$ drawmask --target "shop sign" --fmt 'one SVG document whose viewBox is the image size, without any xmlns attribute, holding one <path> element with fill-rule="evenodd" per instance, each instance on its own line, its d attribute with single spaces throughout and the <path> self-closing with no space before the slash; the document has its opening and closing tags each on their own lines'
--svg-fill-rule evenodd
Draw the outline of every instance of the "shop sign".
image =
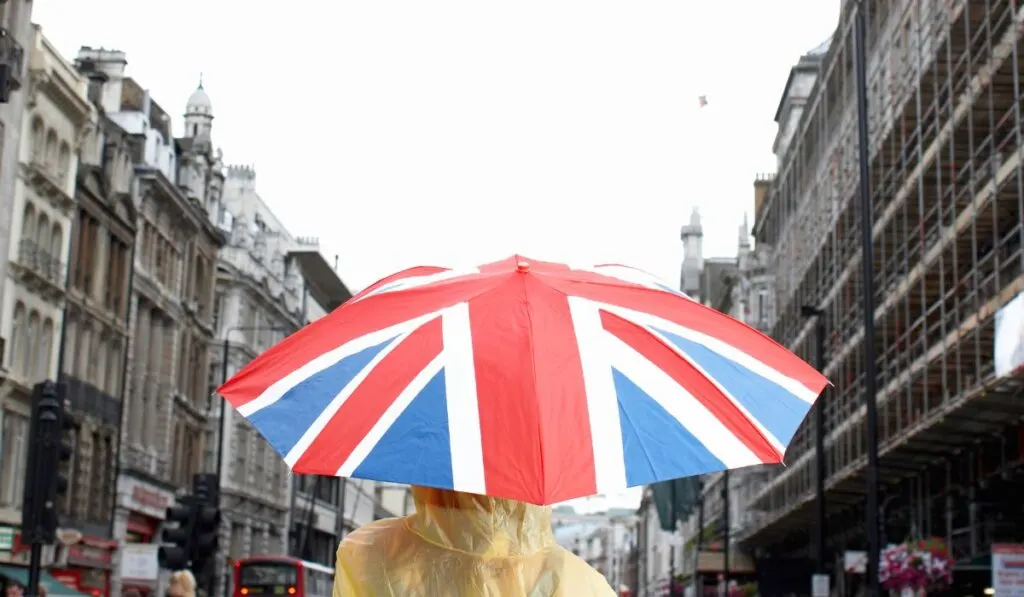
<svg viewBox="0 0 1024 597">
<path fill-rule="evenodd" d="M 86 543 L 78 543 L 68 547 L 68 561 L 81 566 L 86 566 L 96 568 L 109 568 L 112 561 L 112 554 L 111 550 L 106 548 L 90 545 Z"/>
<path fill-rule="evenodd" d="M 120 477 L 118 484 L 118 495 L 122 506 L 132 511 L 139 512 L 153 518 L 164 520 L 166 513 L 166 509 L 174 503 L 174 493 L 130 477 Z"/>
<path fill-rule="evenodd" d="M 122 579 L 136 581 L 157 581 L 159 576 L 158 553 L 159 546 L 150 544 L 137 544 L 127 543 L 122 546 L 120 565 L 120 574 Z"/>
<path fill-rule="evenodd" d="M 15 536 L 19 530 L 13 526 L 0 525 L 0 551 L 13 551 L 15 543 Z"/>
<path fill-rule="evenodd" d="M 1024 544 L 993 544 L 991 551 L 992 588 L 993 594 L 999 597 L 1024 597 Z"/>
</svg>

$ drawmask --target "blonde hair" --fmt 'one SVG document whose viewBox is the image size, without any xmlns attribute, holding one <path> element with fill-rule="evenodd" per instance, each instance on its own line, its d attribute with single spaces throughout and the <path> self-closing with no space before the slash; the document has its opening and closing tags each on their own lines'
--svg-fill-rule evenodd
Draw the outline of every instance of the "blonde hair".
<svg viewBox="0 0 1024 597">
<path fill-rule="evenodd" d="M 194 576 L 190 570 L 180 570 L 172 573 L 170 577 L 170 584 L 177 585 L 182 589 L 183 597 L 195 597 L 196 593 L 196 581 Z"/>
</svg>

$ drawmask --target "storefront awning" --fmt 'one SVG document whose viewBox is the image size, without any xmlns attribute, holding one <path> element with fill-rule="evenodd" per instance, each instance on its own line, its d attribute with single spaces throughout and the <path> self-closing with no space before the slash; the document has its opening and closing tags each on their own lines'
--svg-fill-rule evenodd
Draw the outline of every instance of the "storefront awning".
<svg viewBox="0 0 1024 597">
<path fill-rule="evenodd" d="M 40 583 L 44 585 L 48 597 L 90 597 L 58 581 L 52 576 L 45 571 L 41 571 L 40 576 Z M 5 565 L 0 565 L 0 576 L 3 576 L 24 586 L 28 585 L 28 568 Z"/>
</svg>

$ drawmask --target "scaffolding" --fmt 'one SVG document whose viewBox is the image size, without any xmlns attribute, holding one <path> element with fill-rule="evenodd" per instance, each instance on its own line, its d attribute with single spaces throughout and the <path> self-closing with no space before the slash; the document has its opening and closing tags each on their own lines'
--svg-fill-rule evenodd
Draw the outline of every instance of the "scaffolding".
<svg viewBox="0 0 1024 597">
<path fill-rule="evenodd" d="M 1023 401 L 999 398 L 993 369 L 994 313 L 1024 289 L 1024 175 L 1022 171 L 1021 40 L 1024 29 L 1024 0 L 867 0 L 869 124 L 874 219 L 875 305 L 880 452 L 885 483 L 921 464 L 908 456 L 911 444 L 916 458 L 935 458 L 1024 414 Z M 778 314 L 771 335 L 809 361 L 815 351 L 813 325 L 800 315 L 802 305 L 818 306 L 827 314 L 827 373 L 835 386 L 825 398 L 827 476 L 830 510 L 863 501 L 862 472 L 866 462 L 863 392 L 863 363 L 859 209 L 855 196 L 858 180 L 851 2 L 847 2 L 794 139 L 780 162 L 780 170 L 757 215 L 757 240 L 772 246 L 775 258 Z M 787 455 L 787 467 L 774 474 L 748 504 L 759 520 L 743 534 L 748 544 L 764 544 L 808 526 L 813 498 L 813 430 L 806 425 L 799 430 Z M 950 423 L 972 407 L 971 418 Z"/>
</svg>

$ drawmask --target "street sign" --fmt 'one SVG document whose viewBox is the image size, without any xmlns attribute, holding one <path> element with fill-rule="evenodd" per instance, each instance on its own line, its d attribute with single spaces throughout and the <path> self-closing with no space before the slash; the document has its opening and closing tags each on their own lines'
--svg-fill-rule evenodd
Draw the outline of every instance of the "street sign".
<svg viewBox="0 0 1024 597">
<path fill-rule="evenodd" d="M 1024 597 L 1024 544 L 993 544 L 991 547 L 992 569 L 992 589 L 997 597 Z"/>
<path fill-rule="evenodd" d="M 830 592 L 829 581 L 829 576 L 826 574 L 814 574 L 812 577 L 812 597 L 829 597 Z"/>
</svg>

